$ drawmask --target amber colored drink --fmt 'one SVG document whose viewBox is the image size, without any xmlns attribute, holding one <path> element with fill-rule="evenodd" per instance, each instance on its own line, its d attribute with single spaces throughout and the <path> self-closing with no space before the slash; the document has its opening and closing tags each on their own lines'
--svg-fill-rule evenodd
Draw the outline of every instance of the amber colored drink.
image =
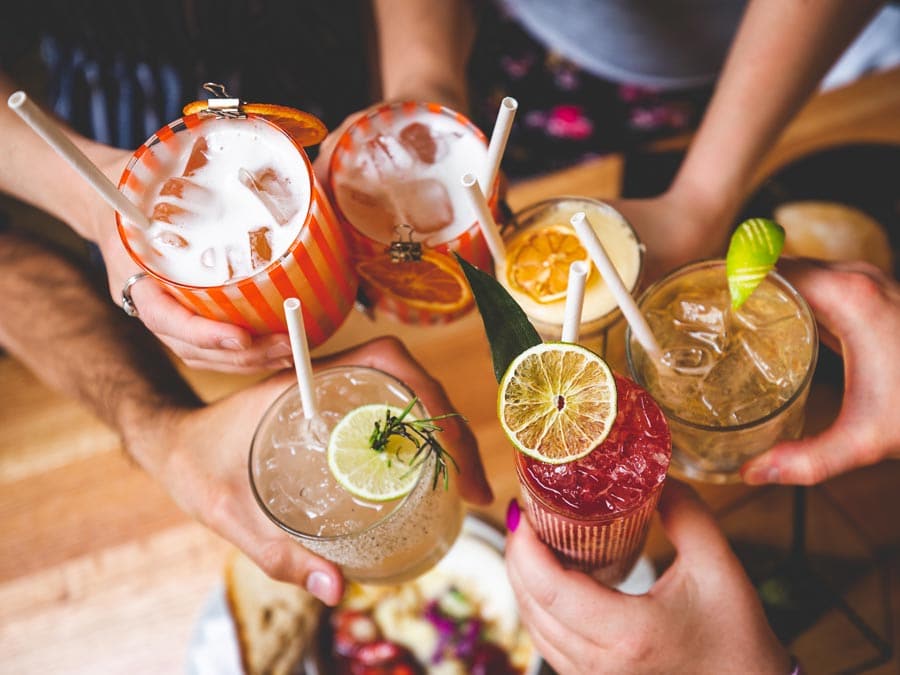
<svg viewBox="0 0 900 675">
<path fill-rule="evenodd" d="M 516 452 L 516 466 L 522 490 L 523 501 L 530 520 L 541 540 L 553 549 L 566 566 L 584 571 L 605 584 L 614 585 L 625 579 L 642 551 L 651 518 L 659 498 L 671 456 L 671 436 L 664 414 L 649 394 L 630 380 L 615 374 L 618 409 L 616 420 L 605 441 L 584 458 L 565 464 L 546 464 Z"/>
</svg>

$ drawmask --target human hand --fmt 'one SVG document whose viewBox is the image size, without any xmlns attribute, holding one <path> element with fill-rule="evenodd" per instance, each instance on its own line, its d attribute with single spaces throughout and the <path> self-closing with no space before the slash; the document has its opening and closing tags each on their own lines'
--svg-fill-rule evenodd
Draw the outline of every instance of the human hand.
<svg viewBox="0 0 900 675">
<path fill-rule="evenodd" d="M 691 261 L 724 254 L 730 232 L 732 214 L 705 206 L 703 201 L 684 191 L 673 189 L 659 196 L 650 198 L 606 200 L 615 208 L 621 212 L 636 231 L 639 239 L 646 246 L 644 276 L 644 283 L 650 283 L 662 277 L 674 269 Z"/>
<path fill-rule="evenodd" d="M 754 589 L 713 518 L 690 488 L 669 478 L 659 504 L 663 527 L 677 554 L 675 560 L 645 596 L 630 596 L 600 584 L 581 572 L 563 569 L 549 548 L 542 544 L 524 517 L 507 539 L 506 558 L 510 581 L 517 597 L 521 616 L 542 656 L 561 674 L 692 672 L 697 673 L 790 673 L 790 658 L 768 625 Z"/>
<path fill-rule="evenodd" d="M 265 411 L 285 388 L 296 382 L 294 372 L 279 374 L 213 404 L 195 409 L 166 409 L 159 412 L 157 419 L 145 420 L 142 428 L 125 431 L 130 453 L 137 457 L 158 457 L 160 447 L 165 449 L 164 459 L 147 463 L 145 468 L 159 480 L 182 509 L 240 548 L 273 578 L 301 585 L 327 604 L 335 604 L 343 593 L 343 580 L 338 566 L 309 552 L 265 517 L 252 495 L 247 473 L 247 458 L 253 434 Z M 387 371 L 407 383 L 417 394 L 430 413 L 436 416 L 454 411 L 439 384 L 428 375 L 395 338 L 380 338 L 314 364 L 316 368 L 350 364 L 370 366 Z M 442 442 L 460 465 L 459 489 L 464 498 L 479 504 L 490 502 L 491 494 L 482 469 L 475 440 L 467 426 L 456 417 L 441 421 L 444 430 L 440 435 Z"/>
<path fill-rule="evenodd" d="M 750 484 L 779 483 L 810 485 L 855 468 L 869 465 L 888 458 L 900 458 L 900 430 L 894 422 L 894 405 L 900 392 L 900 284 L 870 264 L 861 262 L 826 263 L 818 261 L 782 259 L 777 266 L 809 303 L 818 321 L 821 340 L 844 356 L 844 394 L 839 414 L 829 428 L 815 436 L 781 443 L 745 464 L 741 471 L 744 481 Z"/>
<path fill-rule="evenodd" d="M 290 365 L 290 346 L 286 333 L 255 337 L 242 327 L 209 319 L 198 315 L 176 300 L 173 296 L 151 277 L 145 277 L 132 285 L 131 294 L 138 311 L 138 319 L 189 367 L 239 373 L 249 373 L 283 368 Z M 87 231 L 101 250 L 106 268 L 111 296 L 115 304 L 120 305 L 122 300 L 122 290 L 127 279 L 141 270 L 128 253 L 120 239 L 113 210 L 98 196 L 91 194 L 89 199 Z M 101 167 L 111 180 L 117 181 L 130 157 L 131 152 L 110 149 Z"/>
</svg>

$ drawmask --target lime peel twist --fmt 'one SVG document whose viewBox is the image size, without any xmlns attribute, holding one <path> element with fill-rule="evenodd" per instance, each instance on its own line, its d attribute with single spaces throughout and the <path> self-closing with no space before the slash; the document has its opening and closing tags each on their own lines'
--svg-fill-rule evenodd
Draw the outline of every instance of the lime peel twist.
<svg viewBox="0 0 900 675">
<path fill-rule="evenodd" d="M 739 309 L 755 290 L 766 276 L 774 267 L 784 247 L 785 231 L 779 224 L 772 220 L 763 218 L 752 218 L 742 222 L 732 234 L 726 258 L 726 272 L 732 308 Z"/>
</svg>

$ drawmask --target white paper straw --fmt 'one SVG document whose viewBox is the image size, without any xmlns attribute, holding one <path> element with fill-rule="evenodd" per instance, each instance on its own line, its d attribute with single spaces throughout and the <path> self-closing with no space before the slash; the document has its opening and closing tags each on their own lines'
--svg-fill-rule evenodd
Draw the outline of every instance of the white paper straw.
<svg viewBox="0 0 900 675">
<path fill-rule="evenodd" d="M 643 315 L 615 269 L 596 233 L 583 212 L 576 212 L 570 220 L 580 241 L 587 251 L 613 295 L 635 336 L 638 341 L 651 358 L 658 362 L 663 354 Z"/>
<path fill-rule="evenodd" d="M 35 104 L 29 99 L 24 91 L 18 91 L 9 96 L 8 106 L 16 113 L 64 159 L 100 194 L 109 205 L 134 224 L 145 228 L 149 226 L 148 218 L 117 189 L 115 185 L 65 134 L 59 125 L 49 117 Z"/>
<path fill-rule="evenodd" d="M 467 173 L 462 176 L 461 181 L 469 197 L 481 230 L 484 236 L 495 264 L 501 263 L 505 258 L 506 253 L 505 246 L 484 194 L 474 173 Z"/>
<path fill-rule="evenodd" d="M 576 343 L 579 337 L 585 290 L 585 283 L 589 268 L 588 264 L 584 261 L 575 261 L 570 266 L 566 294 L 566 301 L 564 311 L 564 319 L 562 327 L 561 342 Z"/>
<path fill-rule="evenodd" d="M 481 183 L 486 194 L 490 194 L 498 174 L 500 165 L 502 160 L 518 106 L 517 100 L 511 97 L 505 97 L 501 102 L 498 114 L 488 147 L 487 159 Z"/>
<path fill-rule="evenodd" d="M 287 298 L 283 304 L 288 329 L 292 352 L 304 416 L 308 420 L 314 419 L 317 414 L 317 403 L 315 397 L 313 382 L 313 372 L 306 334 L 301 309 L 300 299 L 294 298 Z"/>
</svg>

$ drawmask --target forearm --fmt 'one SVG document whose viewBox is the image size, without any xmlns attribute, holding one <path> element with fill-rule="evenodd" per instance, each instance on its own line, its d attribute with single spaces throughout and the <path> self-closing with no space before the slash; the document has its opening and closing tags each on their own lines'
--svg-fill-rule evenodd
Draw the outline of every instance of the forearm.
<svg viewBox="0 0 900 675">
<path fill-rule="evenodd" d="M 198 399 L 178 374 L 155 340 L 140 323 L 127 317 L 96 292 L 84 274 L 64 257 L 36 243 L 11 233 L 0 233 L 0 344 L 32 370 L 46 384 L 82 402 L 122 436 L 127 448 L 144 468 L 156 475 L 165 461 L 166 444 L 163 438 L 168 418 L 200 404 Z"/>
<path fill-rule="evenodd" d="M 473 10 L 469 0 L 374 0 L 375 19 L 378 31 L 380 70 L 382 78 L 382 97 L 386 100 L 415 99 L 427 95 L 464 112 L 468 105 L 466 69 L 475 33 Z"/>
<path fill-rule="evenodd" d="M 0 150 L 4 159 L 0 164 L 0 191 L 33 205 L 65 222 L 82 236 L 96 241 L 99 235 L 96 231 L 94 194 L 81 177 L 42 139 L 25 124 L 5 103 L 17 87 L 10 78 L 0 71 Z M 121 151 L 92 141 L 70 131 L 69 136 L 75 143 L 96 165 L 107 166 L 115 160 Z"/>
<path fill-rule="evenodd" d="M 690 200 L 706 209 L 711 224 L 731 220 L 745 198 L 758 163 L 814 89 L 826 71 L 881 4 L 881 0 L 752 0 L 745 13 L 707 112 L 672 188 L 673 192 L 691 195 Z"/>
</svg>

